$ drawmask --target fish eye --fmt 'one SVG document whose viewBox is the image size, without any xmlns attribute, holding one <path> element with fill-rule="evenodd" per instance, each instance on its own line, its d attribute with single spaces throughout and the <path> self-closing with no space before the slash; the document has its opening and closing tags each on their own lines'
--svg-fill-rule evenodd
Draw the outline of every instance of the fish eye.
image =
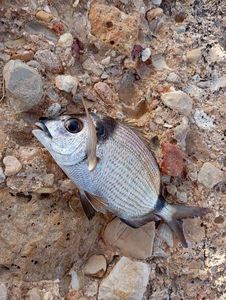
<svg viewBox="0 0 226 300">
<path fill-rule="evenodd" d="M 66 120 L 64 124 L 65 128 L 71 133 L 77 133 L 81 131 L 83 127 L 83 123 L 78 119 L 74 118 L 69 118 L 71 119 Z"/>
</svg>

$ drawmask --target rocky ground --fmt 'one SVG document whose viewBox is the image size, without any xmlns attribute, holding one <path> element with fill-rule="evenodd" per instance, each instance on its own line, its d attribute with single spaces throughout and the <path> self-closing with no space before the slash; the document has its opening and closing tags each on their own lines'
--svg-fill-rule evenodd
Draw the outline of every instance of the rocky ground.
<svg viewBox="0 0 226 300">
<path fill-rule="evenodd" d="M 225 181 L 226 158 L 225 154 L 226 116 L 225 34 L 226 22 L 224 1 L 210 0 L 193 1 L 145 0 L 80 1 L 44 0 L 0 0 L 0 7 L 0 238 L 0 300 L 21 299 L 42 300 L 59 299 L 76 300 L 95 299 L 164 300 L 194 299 L 201 300 L 226 299 L 226 212 Z M 136 123 L 147 137 L 161 168 L 164 195 L 169 202 L 211 207 L 212 213 L 201 219 L 186 219 L 182 225 L 189 245 L 188 249 L 183 249 L 165 224 L 150 223 L 137 230 L 132 229 L 111 216 L 99 215 L 89 222 L 82 211 L 76 188 L 57 166 L 30 132 L 40 116 L 54 116 L 63 111 L 82 112 L 81 96 L 85 97 L 91 110 L 101 112 L 123 121 Z"/>
</svg>

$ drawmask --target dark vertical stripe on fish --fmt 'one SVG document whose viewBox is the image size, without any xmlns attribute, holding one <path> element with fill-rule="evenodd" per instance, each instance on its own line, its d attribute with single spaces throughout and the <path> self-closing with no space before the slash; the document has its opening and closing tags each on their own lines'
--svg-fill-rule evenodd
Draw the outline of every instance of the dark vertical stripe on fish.
<svg viewBox="0 0 226 300">
<path fill-rule="evenodd" d="M 161 194 L 158 198 L 154 208 L 155 213 L 156 212 L 160 212 L 165 206 L 166 201 Z"/>
<path fill-rule="evenodd" d="M 102 118 L 104 119 L 99 119 L 96 124 L 97 137 L 98 141 L 105 141 L 110 138 L 113 134 L 117 126 L 117 122 L 113 118 L 107 117 Z"/>
</svg>

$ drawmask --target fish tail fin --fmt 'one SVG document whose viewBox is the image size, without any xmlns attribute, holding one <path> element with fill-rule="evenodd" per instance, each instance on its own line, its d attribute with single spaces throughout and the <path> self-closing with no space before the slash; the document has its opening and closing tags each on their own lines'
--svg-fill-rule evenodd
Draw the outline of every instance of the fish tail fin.
<svg viewBox="0 0 226 300">
<path fill-rule="evenodd" d="M 160 216 L 168 225 L 170 228 L 176 235 L 179 239 L 182 245 L 186 248 L 188 247 L 184 234 L 182 226 L 182 222 L 181 219 L 186 218 L 190 218 L 202 216 L 210 212 L 210 209 L 206 208 L 192 206 L 178 205 L 174 205 L 168 204 L 162 196 L 160 196 L 157 202 L 155 210 L 156 215 Z"/>
</svg>

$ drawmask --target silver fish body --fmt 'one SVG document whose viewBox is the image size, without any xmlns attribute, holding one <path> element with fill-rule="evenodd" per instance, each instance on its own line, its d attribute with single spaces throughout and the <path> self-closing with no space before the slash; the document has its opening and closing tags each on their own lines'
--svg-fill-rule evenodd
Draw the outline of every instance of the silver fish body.
<svg viewBox="0 0 226 300">
<path fill-rule="evenodd" d="M 183 245 L 187 245 L 178 219 L 185 217 L 190 217 L 204 215 L 208 211 L 203 208 L 176 206 L 169 205 L 160 194 L 160 174 L 158 166 L 155 159 L 143 140 L 129 127 L 112 119 L 91 115 L 97 130 L 97 142 L 96 155 L 98 158 L 98 163 L 93 171 L 89 170 L 87 164 L 87 151 L 86 147 L 89 127 L 86 116 L 62 116 L 52 120 L 43 120 L 39 124 L 40 129 L 33 130 L 33 133 L 36 137 L 48 150 L 57 163 L 67 175 L 85 195 L 85 200 L 89 201 L 95 207 L 91 199 L 99 199 L 101 205 L 108 211 L 113 213 L 131 226 L 138 227 L 146 223 L 151 220 L 155 220 L 159 217 L 164 219 L 181 240 Z M 75 129 L 77 125 L 81 128 Z M 72 128 L 74 132 L 69 132 Z M 173 218 L 177 215 L 177 219 Z"/>
</svg>

